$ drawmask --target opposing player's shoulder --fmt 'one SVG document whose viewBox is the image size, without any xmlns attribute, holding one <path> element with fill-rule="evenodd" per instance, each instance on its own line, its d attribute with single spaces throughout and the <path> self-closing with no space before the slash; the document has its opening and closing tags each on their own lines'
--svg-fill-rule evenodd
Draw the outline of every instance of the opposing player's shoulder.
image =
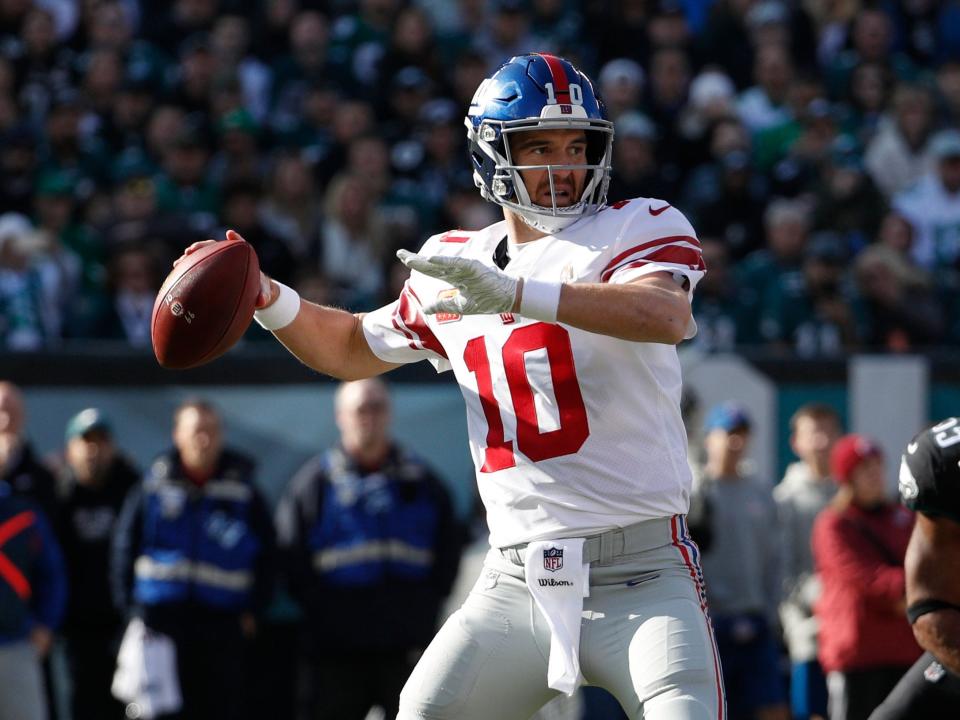
<svg viewBox="0 0 960 720">
<path fill-rule="evenodd" d="M 930 516 L 947 516 L 960 523 L 960 418 L 950 417 L 922 431 L 909 442 L 902 457 L 899 478 L 899 488 L 902 500 L 907 507 Z"/>
</svg>

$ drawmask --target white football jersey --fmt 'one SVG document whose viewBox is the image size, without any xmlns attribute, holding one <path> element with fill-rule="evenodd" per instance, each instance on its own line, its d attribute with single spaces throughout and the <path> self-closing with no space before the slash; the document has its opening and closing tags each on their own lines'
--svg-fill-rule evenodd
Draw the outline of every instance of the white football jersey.
<svg viewBox="0 0 960 720">
<path fill-rule="evenodd" d="M 414 271 L 398 300 L 363 317 L 364 334 L 373 352 L 387 362 L 406 363 L 428 358 L 440 371 L 453 368 L 466 404 L 470 445 L 494 548 L 537 540 L 584 536 L 688 510 L 691 476 L 686 457 L 686 436 L 680 413 L 681 372 L 674 345 L 631 342 L 562 325 L 535 321 L 514 314 L 461 316 L 452 314 L 426 315 L 421 309 L 437 297 L 457 291 L 444 282 Z M 513 248 L 506 272 L 512 276 L 570 283 L 623 283 L 652 272 L 667 271 L 687 277 L 690 295 L 704 272 L 699 243 L 687 219 L 663 200 L 636 199 L 611 205 L 560 232 Z M 505 221 L 476 232 L 454 231 L 428 239 L 420 255 L 452 255 L 474 258 L 492 266 L 495 249 L 507 233 Z"/>
</svg>

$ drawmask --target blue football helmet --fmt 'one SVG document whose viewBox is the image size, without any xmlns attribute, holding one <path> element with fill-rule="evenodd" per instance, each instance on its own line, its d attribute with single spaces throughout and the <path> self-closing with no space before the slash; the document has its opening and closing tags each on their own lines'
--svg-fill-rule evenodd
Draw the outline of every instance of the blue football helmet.
<svg viewBox="0 0 960 720">
<path fill-rule="evenodd" d="M 569 62 L 556 56 L 535 53 L 513 57 L 479 85 L 465 119 L 474 181 L 484 198 L 514 211 L 530 226 L 547 233 L 558 232 L 583 216 L 597 212 L 605 204 L 610 177 L 613 124 L 606 119 L 602 101 L 596 96 L 591 80 Z M 518 132 L 543 129 L 584 129 L 587 138 L 586 165 L 517 165 L 512 161 L 509 136 Z M 553 181 L 553 170 L 588 170 L 582 195 L 572 206 L 558 207 Z M 550 207 L 534 204 L 520 174 L 520 170 L 547 169 L 552 199 Z"/>
</svg>

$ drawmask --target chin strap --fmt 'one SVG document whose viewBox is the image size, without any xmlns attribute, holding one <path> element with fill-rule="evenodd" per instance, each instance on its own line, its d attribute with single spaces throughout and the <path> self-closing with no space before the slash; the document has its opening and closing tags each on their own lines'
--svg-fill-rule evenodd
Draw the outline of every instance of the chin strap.
<svg viewBox="0 0 960 720">
<path fill-rule="evenodd" d="M 494 263 L 499 269 L 504 270 L 510 261 L 508 249 L 508 237 L 505 235 L 498 244 L 493 255 L 492 259 Z"/>
<path fill-rule="evenodd" d="M 906 609 L 906 615 L 911 625 L 915 623 L 921 616 L 942 609 L 950 609 L 960 611 L 960 605 L 936 599 L 928 599 L 915 602 Z"/>
</svg>

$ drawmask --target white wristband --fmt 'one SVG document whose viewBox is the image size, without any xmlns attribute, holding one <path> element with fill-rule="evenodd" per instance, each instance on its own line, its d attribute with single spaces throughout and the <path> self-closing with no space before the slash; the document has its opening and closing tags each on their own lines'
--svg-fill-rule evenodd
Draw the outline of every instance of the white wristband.
<svg viewBox="0 0 960 720">
<path fill-rule="evenodd" d="M 255 311 L 254 318 L 263 328 L 269 331 L 278 330 L 290 324 L 296 317 L 300 308 L 300 297 L 296 291 L 280 282 L 275 281 L 280 291 L 276 300 L 269 306 Z"/>
<path fill-rule="evenodd" d="M 556 322 L 562 283 L 524 278 L 521 293 L 520 314 L 527 318 L 549 322 Z"/>
</svg>

